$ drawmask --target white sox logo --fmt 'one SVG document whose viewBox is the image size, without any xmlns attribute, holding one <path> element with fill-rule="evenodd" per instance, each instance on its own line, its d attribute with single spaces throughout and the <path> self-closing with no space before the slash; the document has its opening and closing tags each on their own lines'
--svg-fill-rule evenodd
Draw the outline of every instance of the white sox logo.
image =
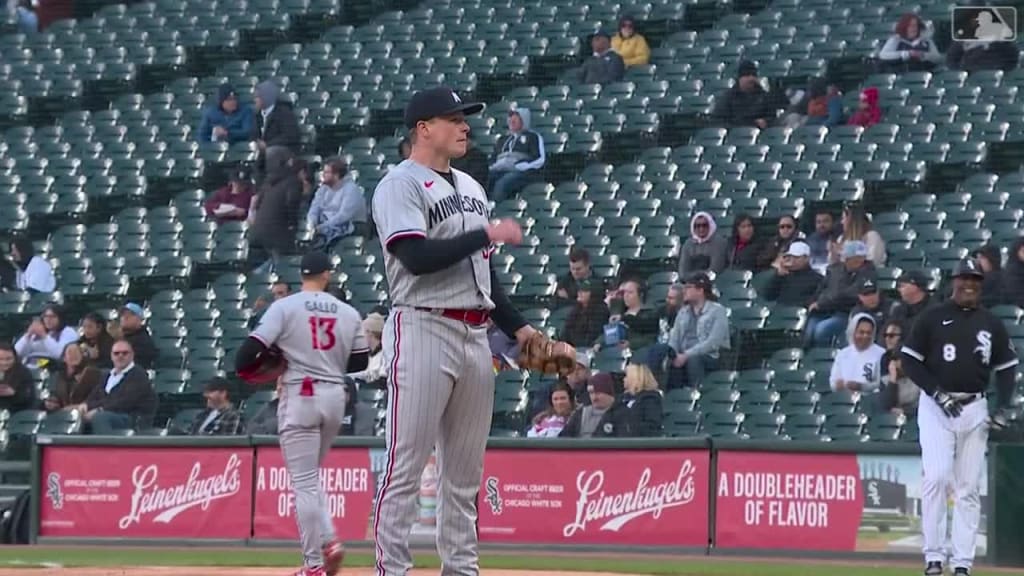
<svg viewBox="0 0 1024 576">
<path fill-rule="evenodd" d="M 499 480 L 495 477 L 488 477 L 485 483 L 486 491 L 487 495 L 486 500 L 494 515 L 501 515 L 503 510 L 503 500 L 501 497 L 499 489 Z"/>
<path fill-rule="evenodd" d="M 983 364 L 987 366 L 991 363 L 992 347 L 992 336 L 990 332 L 982 330 L 978 333 L 976 338 L 978 345 L 974 351 L 980 355 Z"/>
<path fill-rule="evenodd" d="M 650 513 L 654 519 L 659 518 L 664 510 L 689 504 L 695 497 L 695 466 L 689 459 L 682 463 L 676 480 L 649 486 L 652 474 L 650 468 L 645 468 L 634 490 L 626 493 L 608 494 L 603 491 L 605 472 L 580 472 L 577 478 L 577 487 L 579 494 L 574 521 L 563 528 L 563 535 L 567 538 L 585 530 L 590 522 L 603 522 L 597 530 L 617 532 L 630 521 Z"/>
<path fill-rule="evenodd" d="M 867 486 L 868 497 L 869 497 L 873 505 L 877 507 L 881 505 L 881 498 L 877 481 L 870 481 Z"/>
<path fill-rule="evenodd" d="M 182 512 L 197 507 L 206 510 L 213 501 L 233 496 L 239 493 L 241 485 L 240 460 L 236 454 L 231 454 L 222 473 L 201 478 L 201 463 L 195 463 L 185 483 L 161 488 L 158 483 L 159 469 L 157 465 L 135 467 L 131 478 L 135 488 L 132 495 L 130 512 L 119 520 L 119 527 L 124 530 L 135 524 L 139 524 L 145 515 L 156 514 L 151 520 L 155 523 L 169 523 Z"/>
<path fill-rule="evenodd" d="M 52 508 L 56 510 L 60 510 L 63 508 L 64 498 L 61 488 L 61 476 L 57 473 L 53 472 L 47 475 L 47 498 L 50 500 Z"/>
</svg>

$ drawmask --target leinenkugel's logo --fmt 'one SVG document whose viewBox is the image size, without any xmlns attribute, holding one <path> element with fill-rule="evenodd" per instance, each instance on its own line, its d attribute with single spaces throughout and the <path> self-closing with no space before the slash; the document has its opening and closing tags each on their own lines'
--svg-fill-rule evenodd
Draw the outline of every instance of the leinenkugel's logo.
<svg viewBox="0 0 1024 576">
<path fill-rule="evenodd" d="M 240 460 L 236 454 L 231 454 L 223 471 L 214 475 L 202 477 L 201 463 L 195 463 L 185 483 L 163 487 L 158 484 L 159 469 L 158 465 L 138 466 L 133 470 L 132 481 L 134 486 L 129 513 L 120 519 L 119 527 L 123 530 L 142 521 L 143 517 L 152 514 L 157 514 L 151 519 L 155 523 L 169 523 L 182 512 L 197 507 L 206 510 L 213 501 L 234 496 L 239 492 L 241 487 Z"/>
<path fill-rule="evenodd" d="M 649 486 L 652 474 L 651 468 L 644 468 L 634 491 L 606 494 L 603 489 L 605 475 L 604 471 L 580 472 L 577 478 L 578 499 L 575 520 L 563 528 L 564 537 L 571 537 L 578 532 L 585 531 L 590 522 L 603 522 L 598 530 L 616 532 L 631 521 L 650 513 L 654 519 L 659 518 L 664 510 L 689 504 L 695 497 L 695 466 L 689 459 L 682 464 L 675 480 Z"/>
<path fill-rule="evenodd" d="M 55 472 L 51 472 L 47 477 L 47 497 L 51 503 L 52 508 L 56 510 L 60 510 L 63 508 L 64 498 L 61 487 L 61 478 L 59 474 Z"/>
<path fill-rule="evenodd" d="M 486 493 L 486 499 L 494 515 L 501 515 L 503 510 L 503 500 L 500 495 L 498 478 L 492 476 L 487 478 L 485 483 Z"/>
</svg>

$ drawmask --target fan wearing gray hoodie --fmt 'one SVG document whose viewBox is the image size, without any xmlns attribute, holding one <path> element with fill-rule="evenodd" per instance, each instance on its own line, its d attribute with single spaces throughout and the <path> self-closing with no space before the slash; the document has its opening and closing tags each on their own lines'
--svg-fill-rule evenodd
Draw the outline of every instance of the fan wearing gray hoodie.
<svg viewBox="0 0 1024 576">
<path fill-rule="evenodd" d="M 497 203 L 515 195 L 533 179 L 543 167 L 546 161 L 546 155 L 543 137 L 530 129 L 532 116 L 528 108 L 513 108 L 508 111 L 507 123 L 510 133 L 495 145 L 494 160 L 490 167 L 488 190 L 491 200 Z"/>
<path fill-rule="evenodd" d="M 728 264 L 728 239 L 716 234 L 717 224 L 709 212 L 699 211 L 690 219 L 690 238 L 686 240 L 681 250 L 678 270 L 680 277 L 685 277 L 694 272 L 709 271 L 720 273 Z"/>
</svg>

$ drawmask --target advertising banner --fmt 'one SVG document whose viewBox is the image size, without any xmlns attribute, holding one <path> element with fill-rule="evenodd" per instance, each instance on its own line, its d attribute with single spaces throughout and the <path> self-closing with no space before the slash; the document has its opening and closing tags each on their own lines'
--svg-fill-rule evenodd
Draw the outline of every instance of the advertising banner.
<svg viewBox="0 0 1024 576">
<path fill-rule="evenodd" d="M 320 485 L 325 495 L 325 504 L 340 539 L 349 541 L 372 540 L 371 521 L 376 483 L 375 473 L 371 468 L 371 450 L 364 448 L 334 448 L 327 455 L 320 473 Z M 253 527 L 254 538 L 272 540 L 296 540 L 298 533 L 291 483 L 280 448 L 276 446 L 259 446 L 256 451 L 256 480 Z"/>
<path fill-rule="evenodd" d="M 920 523 L 922 470 L 920 456 L 900 455 L 811 454 L 723 451 L 718 453 L 715 529 L 716 547 L 723 548 L 919 553 L 921 549 Z M 983 515 L 988 508 L 986 479 L 982 474 Z M 979 555 L 985 554 L 985 536 L 981 533 L 977 541 Z M 983 533 L 986 525 L 984 517 L 981 523 Z"/>
<path fill-rule="evenodd" d="M 532 450 L 496 449 L 487 451 L 479 507 L 479 531 L 481 541 L 510 543 L 652 545 L 703 547 L 708 545 L 709 452 L 699 450 L 665 450 L 661 451 L 593 450 L 547 452 Z"/>
<path fill-rule="evenodd" d="M 68 447 L 54 446 L 43 448 L 41 469 L 40 536 L 53 537 L 208 539 L 247 539 L 250 534 L 252 507 L 252 448 L 211 448 L 198 450 L 191 448 Z"/>
</svg>

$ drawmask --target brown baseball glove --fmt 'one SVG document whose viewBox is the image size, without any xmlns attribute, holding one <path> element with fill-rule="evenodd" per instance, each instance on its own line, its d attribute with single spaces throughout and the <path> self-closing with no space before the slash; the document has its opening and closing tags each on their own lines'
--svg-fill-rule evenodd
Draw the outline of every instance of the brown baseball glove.
<svg viewBox="0 0 1024 576">
<path fill-rule="evenodd" d="M 521 347 L 520 354 L 518 360 L 520 367 L 528 370 L 541 372 L 545 374 L 557 374 L 565 377 L 576 369 L 576 351 L 574 347 L 564 342 L 553 340 L 543 333 L 536 331 Z"/>
</svg>

